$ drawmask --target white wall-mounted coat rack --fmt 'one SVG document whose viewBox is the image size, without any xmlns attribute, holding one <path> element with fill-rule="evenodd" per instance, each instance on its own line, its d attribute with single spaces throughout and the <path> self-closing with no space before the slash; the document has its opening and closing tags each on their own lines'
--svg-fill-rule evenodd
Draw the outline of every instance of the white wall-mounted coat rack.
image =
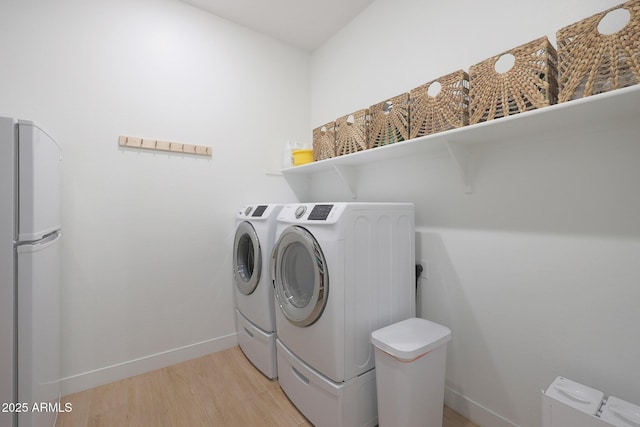
<svg viewBox="0 0 640 427">
<path fill-rule="evenodd" d="M 177 153 L 192 154 L 211 157 L 212 155 L 212 149 L 208 146 L 189 144 L 151 139 L 126 136 L 119 136 L 119 145 L 125 147 L 140 148 L 154 150 L 175 152 Z"/>
</svg>

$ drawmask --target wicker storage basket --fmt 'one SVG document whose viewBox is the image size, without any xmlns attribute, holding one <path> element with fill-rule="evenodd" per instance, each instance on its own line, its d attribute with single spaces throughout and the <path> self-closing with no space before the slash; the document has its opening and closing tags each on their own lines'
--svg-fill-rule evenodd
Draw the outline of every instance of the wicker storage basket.
<svg viewBox="0 0 640 427">
<path fill-rule="evenodd" d="M 313 161 L 316 161 L 334 157 L 336 156 L 335 122 L 330 122 L 313 130 Z"/>
<path fill-rule="evenodd" d="M 469 89 L 468 74 L 461 69 L 415 88 L 410 91 L 410 139 L 464 126 L 468 124 Z M 433 96 L 429 95 L 429 88 L 436 82 L 440 84 L 440 92 Z"/>
<path fill-rule="evenodd" d="M 383 102 L 373 105 L 369 108 L 371 119 L 369 134 L 368 148 L 373 148 L 409 139 L 409 93 L 404 93 Z"/>
<path fill-rule="evenodd" d="M 557 101 L 556 58 L 556 52 L 547 37 L 543 37 L 490 58 L 469 68 L 469 93 L 470 97 L 469 122 L 473 124 L 551 105 Z M 512 68 L 503 73 L 496 71 L 495 66 L 499 59 L 505 54 L 511 54 L 514 58 L 514 64 Z"/>
<path fill-rule="evenodd" d="M 633 0 L 617 6 L 561 29 L 557 33 L 559 84 L 559 103 L 640 83 L 640 0 Z M 608 13 L 618 9 L 626 9 L 629 13 L 629 21 L 624 28 L 612 34 L 601 34 L 598 29 L 599 23 Z"/>
<path fill-rule="evenodd" d="M 369 113 L 368 109 L 363 109 L 341 117 L 336 120 L 336 155 L 343 155 L 365 150 L 367 146 L 369 122 Z"/>
</svg>

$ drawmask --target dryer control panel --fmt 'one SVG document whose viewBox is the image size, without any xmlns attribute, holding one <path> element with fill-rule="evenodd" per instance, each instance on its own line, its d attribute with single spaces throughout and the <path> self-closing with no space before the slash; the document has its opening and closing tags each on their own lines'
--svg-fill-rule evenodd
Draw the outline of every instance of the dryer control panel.
<svg viewBox="0 0 640 427">
<path fill-rule="evenodd" d="M 277 219 L 282 222 L 293 223 L 317 223 L 332 224 L 336 223 L 345 210 L 346 204 L 344 203 L 317 204 L 313 203 L 301 203 L 297 204 L 285 205 Z"/>
<path fill-rule="evenodd" d="M 308 218 L 310 220 L 326 220 L 330 213 L 333 206 L 332 204 L 319 204 L 314 206 Z"/>
</svg>

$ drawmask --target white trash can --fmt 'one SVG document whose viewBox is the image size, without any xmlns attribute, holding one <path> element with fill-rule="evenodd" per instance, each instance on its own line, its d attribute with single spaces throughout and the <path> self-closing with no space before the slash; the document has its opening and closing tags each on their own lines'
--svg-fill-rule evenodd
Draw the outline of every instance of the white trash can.
<svg viewBox="0 0 640 427">
<path fill-rule="evenodd" d="M 371 340 L 375 348 L 375 363 L 379 426 L 407 426 L 442 427 L 443 417 L 444 390 L 446 359 L 446 344 L 451 338 L 451 331 L 446 327 L 422 318 L 410 318 L 372 332 Z"/>
<path fill-rule="evenodd" d="M 640 424 L 640 406 L 636 405 L 613 396 L 610 396 L 603 408 L 601 418 L 606 421 L 617 427 L 634 427 Z"/>
</svg>

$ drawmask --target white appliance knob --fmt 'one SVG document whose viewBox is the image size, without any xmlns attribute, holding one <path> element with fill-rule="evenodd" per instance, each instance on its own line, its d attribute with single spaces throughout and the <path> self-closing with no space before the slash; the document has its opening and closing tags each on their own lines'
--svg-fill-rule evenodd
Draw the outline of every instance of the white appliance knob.
<svg viewBox="0 0 640 427">
<path fill-rule="evenodd" d="M 298 219 L 303 216 L 307 209 L 306 206 L 300 206 L 296 209 L 295 214 L 296 219 Z"/>
</svg>

